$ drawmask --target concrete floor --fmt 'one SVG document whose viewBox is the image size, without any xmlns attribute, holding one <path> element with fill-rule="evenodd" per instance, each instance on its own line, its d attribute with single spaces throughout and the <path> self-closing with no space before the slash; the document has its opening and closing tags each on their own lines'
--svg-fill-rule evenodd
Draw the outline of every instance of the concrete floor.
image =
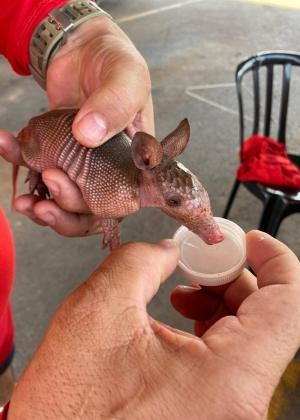
<svg viewBox="0 0 300 420">
<path fill-rule="evenodd" d="M 192 142 L 182 158 L 182 162 L 197 174 L 209 192 L 216 215 L 221 215 L 230 190 L 237 161 L 238 129 L 237 108 L 235 90 L 232 84 L 236 65 L 242 59 L 259 51 L 274 49 L 299 50 L 300 28 L 299 22 L 300 11 L 269 7 L 229 0 L 183 1 L 181 7 L 171 7 L 177 0 L 106 0 L 101 6 L 122 22 L 121 26 L 134 42 L 147 60 L 152 76 L 157 132 L 158 137 L 162 137 L 174 128 L 183 117 L 188 117 L 192 127 Z M 16 329 L 16 353 L 14 364 L 16 372 L 20 374 L 40 340 L 54 311 L 69 292 L 82 282 L 104 257 L 105 253 L 99 250 L 99 238 L 67 239 L 54 234 L 50 229 L 39 227 L 9 209 L 11 190 L 11 168 L 0 160 L 0 201 L 7 213 L 14 231 L 17 251 L 17 273 L 13 300 Z M 21 78 L 15 75 L 4 61 L 0 58 L 0 127 L 16 133 L 30 117 L 47 109 L 47 102 L 44 94 L 30 78 Z M 145 210 L 125 220 L 122 227 L 123 240 L 155 241 L 172 235 L 176 228 L 176 223 L 157 210 Z M 160 291 L 150 306 L 151 315 L 178 328 L 191 330 L 192 325 L 174 312 L 169 303 L 169 292 L 177 284 L 183 281 L 175 274 Z M 246 230 L 257 227 L 261 206 L 246 190 L 241 190 L 230 217 Z M 280 229 L 279 238 L 300 255 L 300 214 L 287 219 Z M 298 150 L 300 125 L 296 107 L 289 115 L 289 143 L 293 149 Z M 300 78 L 295 76 L 293 95 L 300 87 Z M 294 94 L 296 105 L 300 97 Z M 163 6 L 166 10 L 154 10 Z M 218 85 L 208 89 L 208 85 Z M 143 13 L 151 10 L 152 14 Z"/>
</svg>

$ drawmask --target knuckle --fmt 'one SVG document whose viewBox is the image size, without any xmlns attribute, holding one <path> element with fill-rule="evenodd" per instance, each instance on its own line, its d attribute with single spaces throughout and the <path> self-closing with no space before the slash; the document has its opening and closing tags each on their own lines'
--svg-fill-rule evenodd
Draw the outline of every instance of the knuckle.
<svg viewBox="0 0 300 420">
<path fill-rule="evenodd" d="M 107 110 L 110 110 L 112 115 L 118 115 L 118 120 L 122 123 L 127 123 L 132 120 L 137 109 L 136 98 L 132 91 L 131 86 L 124 86 L 121 88 L 112 85 L 107 87 L 107 94 L 106 99 L 107 97 L 108 105 Z"/>
<path fill-rule="evenodd" d="M 136 60 L 135 65 L 136 76 L 137 80 L 142 81 L 142 91 L 143 91 L 146 98 L 148 98 L 151 92 L 151 79 L 149 69 L 145 60 L 138 52 L 139 56 Z"/>
</svg>

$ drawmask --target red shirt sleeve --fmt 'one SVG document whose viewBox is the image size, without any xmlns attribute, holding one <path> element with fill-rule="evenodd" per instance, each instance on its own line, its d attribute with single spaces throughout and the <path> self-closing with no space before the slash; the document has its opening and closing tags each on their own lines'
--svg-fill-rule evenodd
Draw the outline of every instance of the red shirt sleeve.
<svg viewBox="0 0 300 420">
<path fill-rule="evenodd" d="M 11 231 L 7 220 L 2 209 L 0 207 L 0 320 L 2 316 L 2 311 L 6 308 L 8 300 L 10 296 L 12 288 L 15 271 L 15 253 L 13 239 Z"/>
<path fill-rule="evenodd" d="M 13 340 L 14 336 L 11 312 L 9 304 L 9 300 L 12 290 L 15 271 L 15 253 L 13 239 L 11 231 L 9 227 L 8 222 L 1 208 L 0 209 L 0 368 L 3 368 L 3 366 L 6 362 L 13 349 Z"/>
<path fill-rule="evenodd" d="M 0 54 L 3 54 L 8 60 L 15 71 L 21 75 L 29 75 L 29 45 L 32 34 L 42 19 L 53 9 L 61 6 L 67 2 L 67 0 L 9 0 L 2 3 L 0 9 Z"/>
</svg>

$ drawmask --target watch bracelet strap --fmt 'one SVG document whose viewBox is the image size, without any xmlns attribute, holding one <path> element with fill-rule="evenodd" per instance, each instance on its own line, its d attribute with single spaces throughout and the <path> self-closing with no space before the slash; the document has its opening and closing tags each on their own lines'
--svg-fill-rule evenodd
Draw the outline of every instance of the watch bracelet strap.
<svg viewBox="0 0 300 420">
<path fill-rule="evenodd" d="M 29 66 L 31 73 L 35 79 L 42 88 L 46 88 L 46 74 L 48 65 L 50 60 L 53 56 L 67 40 L 67 35 L 73 30 L 81 24 L 90 19 L 97 16 L 106 16 L 112 19 L 110 15 L 99 7 L 96 3 L 86 0 L 76 0 L 65 4 L 62 7 L 52 10 L 48 15 L 37 27 L 32 36 L 30 44 L 30 62 Z"/>
</svg>

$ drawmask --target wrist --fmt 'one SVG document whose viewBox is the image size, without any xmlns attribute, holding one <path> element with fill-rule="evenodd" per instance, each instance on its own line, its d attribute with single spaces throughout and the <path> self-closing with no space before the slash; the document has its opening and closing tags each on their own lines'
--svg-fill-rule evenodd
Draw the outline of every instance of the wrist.
<svg viewBox="0 0 300 420">
<path fill-rule="evenodd" d="M 113 35 L 116 31 L 117 25 L 113 22 L 111 18 L 104 16 L 96 16 L 78 26 L 68 37 L 64 45 L 54 53 L 51 57 L 49 65 L 58 58 L 64 55 L 69 53 L 73 50 L 76 50 L 90 41 L 95 38 L 100 36 Z"/>
<path fill-rule="evenodd" d="M 48 14 L 37 26 L 31 37 L 30 48 L 30 71 L 38 83 L 45 89 L 46 83 L 46 75 L 49 64 L 54 55 L 66 42 L 72 31 L 85 22 L 98 16 L 102 16 L 111 17 L 91 0 L 71 0 L 60 7 L 52 9 Z"/>
</svg>

